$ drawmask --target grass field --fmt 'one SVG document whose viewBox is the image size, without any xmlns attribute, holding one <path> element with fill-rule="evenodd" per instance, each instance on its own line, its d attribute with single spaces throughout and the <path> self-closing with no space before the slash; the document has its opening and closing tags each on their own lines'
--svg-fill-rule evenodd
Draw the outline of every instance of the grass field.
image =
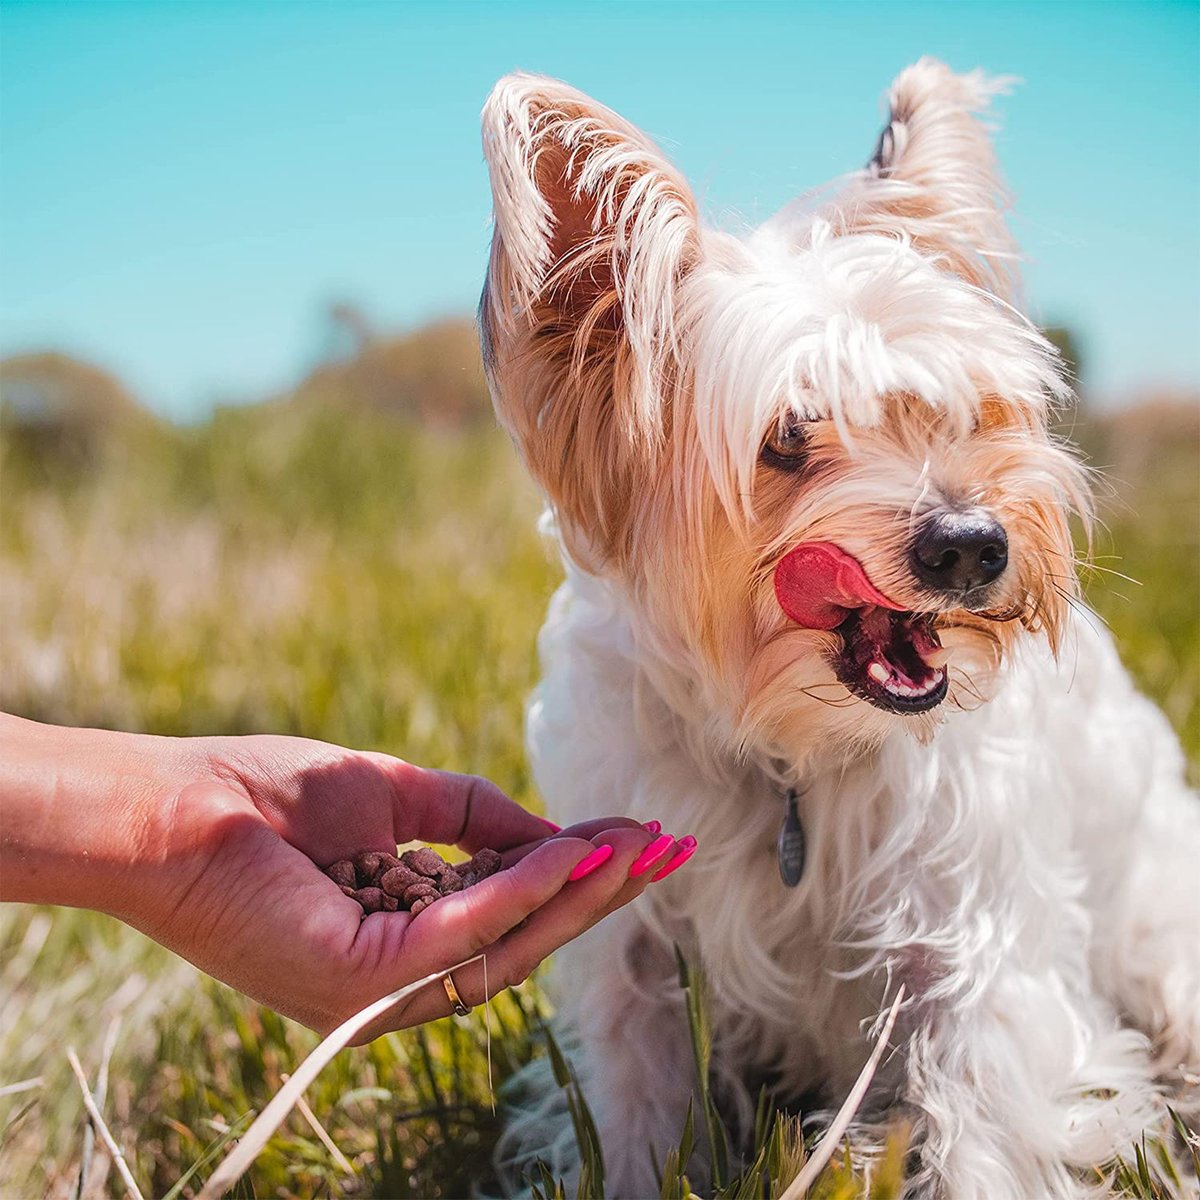
<svg viewBox="0 0 1200 1200">
<path fill-rule="evenodd" d="M 438 433 L 368 410 L 279 405 L 219 414 L 209 425 L 185 431 L 138 423 L 83 457 L 7 433 L 0 448 L 0 708 L 38 719 L 168 733 L 288 732 L 397 753 L 423 764 L 486 774 L 522 801 L 536 807 L 521 749 L 522 705 L 535 677 L 534 638 L 558 571 L 533 529 L 538 505 L 505 440 L 484 423 Z M 146 1194 L 165 1195 L 199 1162 L 177 1194 L 190 1195 L 212 1168 L 205 1155 L 242 1129 L 312 1046 L 315 1036 L 236 995 L 114 921 L 81 912 L 7 907 L 0 916 L 0 1085 L 37 1081 L 0 1097 L 0 1196 L 68 1196 L 75 1186 L 83 1146 L 80 1100 L 63 1053 L 74 1044 L 93 1080 L 113 1030 L 105 1111 Z M 463 1196 L 490 1185 L 489 1151 L 496 1125 L 488 1104 L 482 1016 L 462 1024 L 448 1022 L 342 1053 L 307 1095 L 314 1115 L 345 1158 L 340 1164 L 302 1114 L 294 1113 L 241 1186 L 244 1195 Z M 1089 598 L 1120 639 L 1128 664 L 1182 733 L 1195 771 L 1200 761 L 1200 448 L 1192 415 L 1165 409 L 1150 420 L 1082 424 L 1077 433 L 1099 464 L 1113 463 L 1117 482 L 1105 498 Z M 538 988 L 529 986 L 494 1005 L 492 1051 L 497 1081 L 540 1049 Z M 844 1168 L 827 1176 L 821 1195 L 850 1196 L 860 1189 Z M 107 1160 L 97 1152 L 89 1186 L 104 1195 Z M 775 1176 L 800 1152 L 776 1147 Z"/>
</svg>

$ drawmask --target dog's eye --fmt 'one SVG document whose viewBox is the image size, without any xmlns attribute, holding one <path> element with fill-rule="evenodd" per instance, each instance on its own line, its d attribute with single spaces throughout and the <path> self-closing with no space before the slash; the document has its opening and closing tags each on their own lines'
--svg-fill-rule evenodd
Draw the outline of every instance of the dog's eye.
<svg viewBox="0 0 1200 1200">
<path fill-rule="evenodd" d="M 793 471 L 799 470 L 804 464 L 807 453 L 807 437 L 803 424 L 795 418 L 790 418 L 774 428 L 765 440 L 761 453 L 761 459 L 765 464 L 782 470 Z"/>
</svg>

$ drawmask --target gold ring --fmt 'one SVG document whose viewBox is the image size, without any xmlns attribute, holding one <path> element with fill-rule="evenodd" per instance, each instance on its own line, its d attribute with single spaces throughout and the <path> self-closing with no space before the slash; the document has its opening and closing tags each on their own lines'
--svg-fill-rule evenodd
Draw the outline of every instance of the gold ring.
<svg viewBox="0 0 1200 1200">
<path fill-rule="evenodd" d="M 442 978 L 444 989 L 451 1004 L 454 1015 L 461 1016 L 469 1015 L 473 1009 L 464 1003 L 458 992 L 450 974 L 446 973 Z"/>
</svg>

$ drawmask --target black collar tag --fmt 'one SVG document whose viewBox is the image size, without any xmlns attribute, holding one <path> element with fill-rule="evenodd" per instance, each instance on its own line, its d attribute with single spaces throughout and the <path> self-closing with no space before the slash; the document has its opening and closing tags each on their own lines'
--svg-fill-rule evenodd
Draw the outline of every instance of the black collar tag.
<svg viewBox="0 0 1200 1200">
<path fill-rule="evenodd" d="M 798 797 L 796 789 L 790 787 L 786 796 L 786 813 L 778 836 L 777 847 L 778 862 L 781 879 L 785 886 L 793 888 L 799 884 L 804 872 L 806 857 L 806 841 L 797 806 Z"/>
</svg>

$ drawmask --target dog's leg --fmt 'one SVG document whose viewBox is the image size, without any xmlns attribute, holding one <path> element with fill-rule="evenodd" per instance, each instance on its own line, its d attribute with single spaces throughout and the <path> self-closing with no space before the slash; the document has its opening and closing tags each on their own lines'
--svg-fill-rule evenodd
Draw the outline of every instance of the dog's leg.
<svg viewBox="0 0 1200 1200">
<path fill-rule="evenodd" d="M 1182 753 L 1162 714 L 1139 696 L 1130 695 L 1119 716 L 1121 742 L 1107 745 L 1106 772 L 1089 795 L 1079 797 L 1082 807 L 1083 842 L 1095 882 L 1089 897 L 1095 916 L 1095 950 L 1092 963 L 1098 985 L 1127 1017 L 1153 1041 L 1156 1068 L 1178 1093 L 1174 1101 L 1193 1112 L 1200 1112 L 1200 799 L 1185 786 Z M 1096 808 L 1106 813 L 1102 822 L 1096 822 Z"/>
<path fill-rule="evenodd" d="M 1200 889 L 1200 798 L 1186 786 L 1184 754 L 1163 713 L 1137 692 L 1109 637 L 1096 628 L 1080 627 L 1077 647 L 1069 657 L 1069 689 L 1046 701 L 1039 717 L 1054 756 L 1049 776 L 1054 809 L 1068 820 L 1070 865 L 1081 884 L 1080 901 L 1086 915 L 1087 970 L 1093 986 L 1121 1016 L 1151 1039 L 1155 1060 L 1152 1067 L 1176 1093 L 1171 1103 L 1200 1110 Z"/>
<path fill-rule="evenodd" d="M 1118 903 L 1100 921 L 1098 976 L 1100 985 L 1109 990 L 1117 1004 L 1152 1041 L 1156 1068 L 1176 1092 L 1175 1103 L 1200 1116 L 1200 825 L 1200 803 L 1181 789 L 1167 787 L 1148 797 L 1146 818 L 1128 841 L 1129 872 Z"/>
<path fill-rule="evenodd" d="M 683 998 L 671 949 L 652 937 L 631 911 L 617 912 L 556 954 L 549 990 L 559 1005 L 552 1030 L 578 1078 L 582 1094 L 594 1118 L 604 1156 L 605 1194 L 611 1200 L 630 1200 L 659 1194 L 655 1163 L 661 1168 L 668 1150 L 679 1142 L 695 1080 Z M 574 1194 L 581 1160 L 564 1094 L 542 1059 L 519 1080 L 514 1106 L 510 1108 L 499 1156 L 511 1181 L 542 1157 L 556 1177 L 566 1178 L 568 1194 Z"/>
<path fill-rule="evenodd" d="M 610 917 L 593 931 L 570 960 L 563 956 L 562 977 L 571 976 L 572 1002 L 562 1013 L 580 1031 L 581 1049 L 575 1061 L 585 1099 L 591 1108 L 604 1150 L 607 1195 L 614 1200 L 625 1200 L 658 1194 L 655 1163 L 661 1168 L 668 1150 L 679 1142 L 695 1077 L 686 1016 L 673 953 L 638 921 L 636 913 L 622 913 Z"/>
<path fill-rule="evenodd" d="M 1130 1148 L 1154 1117 L 1156 1096 L 1147 1076 L 1144 1040 L 1133 1031 L 1122 1030 L 1104 1002 L 1083 991 L 1071 996 L 1058 973 L 1036 974 L 1002 967 L 981 996 L 968 1003 L 910 1015 L 906 1098 L 915 1110 L 914 1141 L 921 1159 L 908 1195 L 946 1200 L 1076 1200 L 1095 1195 L 1095 1167 Z"/>
</svg>

